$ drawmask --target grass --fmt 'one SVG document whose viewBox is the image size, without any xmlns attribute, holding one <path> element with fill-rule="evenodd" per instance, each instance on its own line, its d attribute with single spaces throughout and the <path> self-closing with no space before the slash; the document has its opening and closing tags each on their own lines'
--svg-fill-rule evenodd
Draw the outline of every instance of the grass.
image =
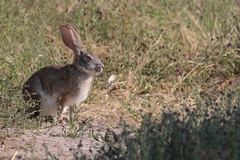
<svg viewBox="0 0 240 160">
<path fill-rule="evenodd" d="M 28 120 L 23 111 L 27 104 L 22 100 L 21 89 L 23 84 L 31 74 L 44 66 L 52 64 L 67 64 L 72 62 L 72 52 L 62 44 L 58 27 L 62 24 L 71 23 L 78 27 L 86 49 L 99 56 L 105 65 L 104 72 L 96 77 L 89 97 L 81 106 L 78 121 L 83 121 L 91 119 L 95 121 L 100 120 L 113 125 L 120 123 L 121 119 L 132 128 L 135 138 L 130 138 L 122 133 L 122 143 L 116 146 L 116 142 L 106 139 L 112 149 L 103 150 L 105 157 L 116 156 L 120 159 L 146 159 L 150 158 L 155 159 L 203 159 L 222 159 L 227 158 L 238 159 L 239 120 L 238 116 L 239 110 L 240 39 L 239 4 L 238 0 L 204 1 L 186 1 L 180 0 L 124 1 L 83 1 L 63 0 L 55 2 L 51 1 L 36 1 L 13 0 L 0 2 L 0 54 L 0 118 L 0 126 L 5 127 L 15 127 L 25 129 L 33 129 L 41 126 L 41 122 L 34 120 Z M 149 157 L 152 152 L 145 149 L 158 140 L 156 150 L 152 151 L 159 157 Z M 107 82 L 111 75 L 117 75 L 116 81 L 109 86 Z M 218 134 L 219 130 L 227 132 L 226 136 Z M 116 147 L 122 152 L 119 153 L 112 152 Z M 217 154 L 223 150 L 224 156 Z M 152 131 L 160 128 L 161 132 Z M 137 157 L 130 157 L 137 152 Z M 136 131 L 142 127 L 143 132 Z M 119 146 L 130 145 L 124 148 Z M 146 134 L 149 139 L 145 139 Z M 185 142 L 178 143 L 181 140 Z"/>
</svg>

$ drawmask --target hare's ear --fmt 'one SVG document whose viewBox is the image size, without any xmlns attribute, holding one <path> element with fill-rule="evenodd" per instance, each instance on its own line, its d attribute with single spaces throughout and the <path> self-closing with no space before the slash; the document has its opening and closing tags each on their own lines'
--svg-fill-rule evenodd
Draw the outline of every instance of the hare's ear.
<svg viewBox="0 0 240 160">
<path fill-rule="evenodd" d="M 61 25 L 60 28 L 61 36 L 63 41 L 66 46 L 73 50 L 75 54 L 77 53 L 79 54 L 82 49 L 83 51 L 83 45 L 78 32 L 76 28 L 74 26 L 70 25 Z"/>
</svg>

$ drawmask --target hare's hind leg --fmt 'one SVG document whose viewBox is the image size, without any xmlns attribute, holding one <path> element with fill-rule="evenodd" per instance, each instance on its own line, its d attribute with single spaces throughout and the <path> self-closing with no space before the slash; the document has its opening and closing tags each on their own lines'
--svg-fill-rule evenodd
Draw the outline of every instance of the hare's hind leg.
<svg viewBox="0 0 240 160">
<path fill-rule="evenodd" d="M 55 94 L 50 95 L 44 91 L 43 87 L 39 78 L 40 77 L 36 77 L 33 79 L 34 83 L 33 85 L 34 89 L 39 96 L 40 94 L 40 109 L 42 110 L 40 114 L 40 115 L 47 116 L 52 116 L 57 113 L 58 108 L 59 94 L 57 93 L 53 93 Z"/>
<path fill-rule="evenodd" d="M 40 103 L 40 104 L 42 111 L 42 115 L 45 116 L 52 116 L 57 113 L 58 107 L 58 95 L 56 94 L 54 94 L 50 96 L 46 96 L 42 97 L 42 99 Z"/>
</svg>

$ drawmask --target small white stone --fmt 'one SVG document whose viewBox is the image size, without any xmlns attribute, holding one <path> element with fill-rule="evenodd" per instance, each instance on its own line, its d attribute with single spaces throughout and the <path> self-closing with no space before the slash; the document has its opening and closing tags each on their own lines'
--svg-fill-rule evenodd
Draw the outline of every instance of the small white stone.
<svg viewBox="0 0 240 160">
<path fill-rule="evenodd" d="M 116 75 L 111 75 L 108 79 L 108 84 L 111 85 L 116 79 Z"/>
</svg>

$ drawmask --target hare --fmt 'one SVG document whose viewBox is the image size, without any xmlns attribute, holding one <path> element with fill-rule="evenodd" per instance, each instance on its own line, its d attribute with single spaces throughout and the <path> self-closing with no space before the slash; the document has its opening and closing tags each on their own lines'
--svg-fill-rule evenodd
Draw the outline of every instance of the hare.
<svg viewBox="0 0 240 160">
<path fill-rule="evenodd" d="M 73 106 L 78 105 L 86 99 L 90 90 L 92 80 L 94 74 L 102 72 L 104 67 L 103 63 L 99 59 L 98 57 L 91 53 L 84 51 L 83 44 L 80 38 L 78 30 L 72 25 L 68 24 L 66 25 L 61 25 L 60 30 L 61 36 L 63 41 L 66 46 L 73 50 L 74 56 L 73 63 L 64 66 L 58 65 L 53 65 L 45 67 L 37 71 L 24 83 L 22 91 L 23 91 L 25 101 L 26 100 L 33 100 L 37 103 L 37 107 L 41 109 L 40 115 L 47 116 L 52 116 L 58 111 L 59 107 L 61 112 L 60 120 L 66 119 L 69 121 L 74 115 L 74 110 Z M 68 108 L 69 117 L 65 117 L 64 114 Z"/>
</svg>

